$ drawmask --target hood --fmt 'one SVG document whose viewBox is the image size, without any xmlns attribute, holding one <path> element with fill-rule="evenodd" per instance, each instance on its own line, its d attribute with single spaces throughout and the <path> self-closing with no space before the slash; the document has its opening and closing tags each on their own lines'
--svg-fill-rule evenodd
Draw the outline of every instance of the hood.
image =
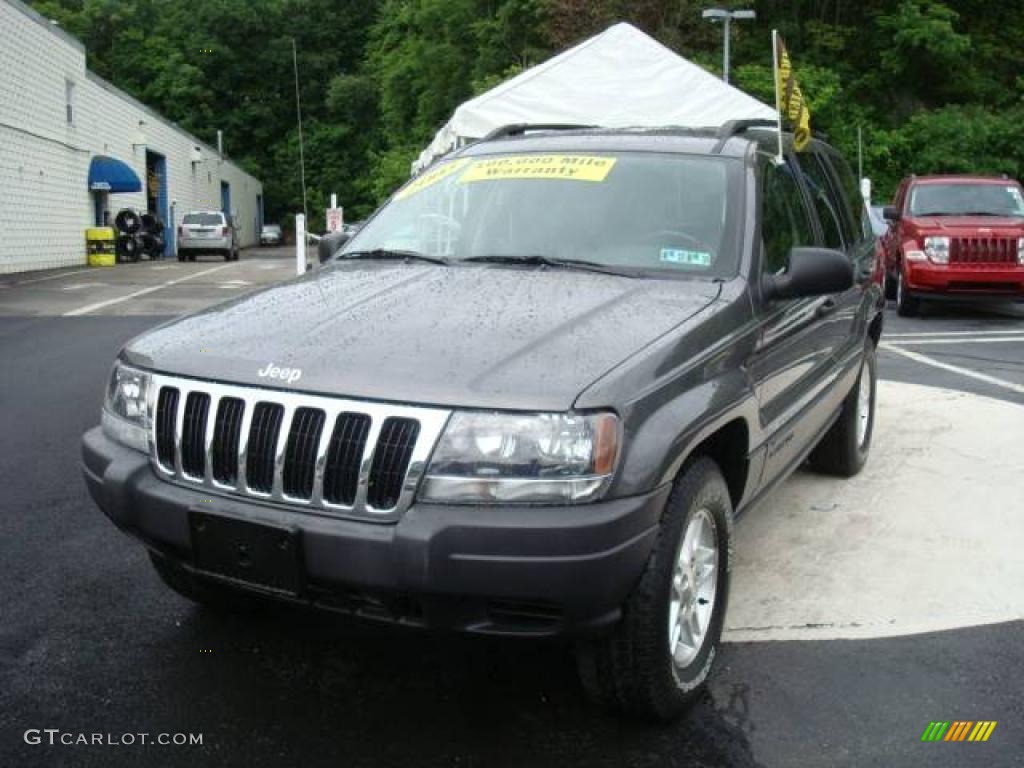
<svg viewBox="0 0 1024 768">
<path fill-rule="evenodd" d="M 1024 219 L 1016 217 L 978 216 L 946 216 L 942 217 L 917 217 L 905 219 L 908 227 L 915 232 L 922 235 L 938 235 L 976 237 L 1006 236 L 1017 237 L 1024 235 Z"/>
<path fill-rule="evenodd" d="M 719 285 L 701 281 L 617 277 L 580 271 L 359 262 L 339 265 L 173 321 L 131 341 L 121 353 L 128 362 L 157 371 L 217 381 L 368 399 L 464 407 L 567 411 L 588 384 L 712 302 L 719 293 Z"/>
</svg>

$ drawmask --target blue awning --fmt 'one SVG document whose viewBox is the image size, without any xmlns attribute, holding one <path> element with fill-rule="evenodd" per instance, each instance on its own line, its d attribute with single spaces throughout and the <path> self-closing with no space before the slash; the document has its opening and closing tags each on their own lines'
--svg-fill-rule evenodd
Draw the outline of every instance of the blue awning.
<svg viewBox="0 0 1024 768">
<path fill-rule="evenodd" d="M 141 181 L 132 168 L 120 160 L 105 156 L 96 156 L 91 159 L 88 180 L 89 189 L 93 191 L 105 191 L 114 193 L 131 192 L 138 192 L 142 190 Z"/>
</svg>

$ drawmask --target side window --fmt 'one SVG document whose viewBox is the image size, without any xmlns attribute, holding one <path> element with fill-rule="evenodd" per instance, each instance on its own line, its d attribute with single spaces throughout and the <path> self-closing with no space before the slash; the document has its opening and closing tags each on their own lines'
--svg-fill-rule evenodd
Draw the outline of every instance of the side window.
<svg viewBox="0 0 1024 768">
<path fill-rule="evenodd" d="M 838 202 L 818 158 L 816 153 L 810 152 L 801 157 L 800 166 L 821 225 L 824 240 L 823 245 L 828 248 L 843 249 L 844 243 Z"/>
<path fill-rule="evenodd" d="M 849 165 L 841 155 L 835 154 L 829 154 L 828 160 L 833 170 L 833 175 L 837 178 L 847 203 L 846 217 L 850 228 L 852 243 L 857 243 L 867 240 L 873 240 L 874 236 L 866 204 L 860 190 L 859 184 Z"/>
<path fill-rule="evenodd" d="M 777 166 L 772 163 L 765 163 L 763 171 L 761 213 L 761 229 L 763 248 L 762 272 L 774 274 L 785 269 L 790 249 L 797 246 L 809 246 L 815 244 L 813 233 L 799 186 L 794 176 L 793 169 L 789 164 Z"/>
</svg>

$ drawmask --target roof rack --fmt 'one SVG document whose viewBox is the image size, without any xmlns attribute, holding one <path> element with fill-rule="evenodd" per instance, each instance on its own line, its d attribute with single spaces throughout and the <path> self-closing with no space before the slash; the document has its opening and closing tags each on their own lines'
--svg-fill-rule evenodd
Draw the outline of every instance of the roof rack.
<svg viewBox="0 0 1024 768">
<path fill-rule="evenodd" d="M 594 125 L 553 123 L 519 123 L 500 126 L 483 137 L 480 141 L 485 142 L 507 137 L 522 135 L 529 131 L 550 131 L 592 129 L 599 127 Z"/>
<path fill-rule="evenodd" d="M 773 128 L 777 127 L 777 121 L 763 118 L 743 118 L 728 121 L 719 127 L 716 133 L 716 137 L 718 141 L 712 151 L 713 154 L 719 154 L 729 139 L 746 131 L 751 128 L 766 127 Z"/>
</svg>

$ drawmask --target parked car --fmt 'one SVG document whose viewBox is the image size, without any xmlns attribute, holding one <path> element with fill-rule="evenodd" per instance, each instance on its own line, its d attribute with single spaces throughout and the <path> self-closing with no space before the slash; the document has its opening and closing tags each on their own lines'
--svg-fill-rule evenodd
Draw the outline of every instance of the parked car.
<svg viewBox="0 0 1024 768">
<path fill-rule="evenodd" d="M 787 134 L 785 162 L 775 163 L 776 133 L 742 120 L 718 131 L 528 130 L 519 125 L 464 148 L 403 186 L 323 270 L 170 323 L 128 342 L 114 364 L 100 425 L 83 436 L 84 474 L 94 500 L 117 526 L 143 542 L 158 573 L 171 588 L 204 605 L 236 608 L 252 597 L 273 598 L 404 625 L 527 638 L 573 636 L 583 684 L 597 700 L 646 718 L 670 719 L 695 699 L 718 657 L 733 562 L 733 522 L 808 459 L 820 472 L 856 475 L 867 459 L 874 427 L 877 345 L 883 320 L 873 241 L 856 180 L 837 151 L 817 140 L 797 155 Z"/>
<path fill-rule="evenodd" d="M 923 300 L 958 299 L 1024 299 L 1024 196 L 1019 182 L 1003 177 L 937 175 L 905 178 L 898 186 L 893 205 L 884 208 L 884 216 L 894 224 L 882 238 L 886 269 L 886 296 L 896 300 L 898 314 L 905 316 L 917 315 Z"/>
<path fill-rule="evenodd" d="M 220 211 L 193 211 L 185 214 L 178 228 L 178 261 L 195 261 L 198 254 L 211 253 L 222 255 L 226 261 L 237 260 L 239 256 L 239 247 L 237 242 L 235 228 L 231 216 Z"/>
<path fill-rule="evenodd" d="M 274 224 L 266 224 L 261 228 L 260 237 L 260 241 L 261 245 L 269 245 L 278 246 L 283 243 L 283 233 L 280 225 Z"/>
</svg>

